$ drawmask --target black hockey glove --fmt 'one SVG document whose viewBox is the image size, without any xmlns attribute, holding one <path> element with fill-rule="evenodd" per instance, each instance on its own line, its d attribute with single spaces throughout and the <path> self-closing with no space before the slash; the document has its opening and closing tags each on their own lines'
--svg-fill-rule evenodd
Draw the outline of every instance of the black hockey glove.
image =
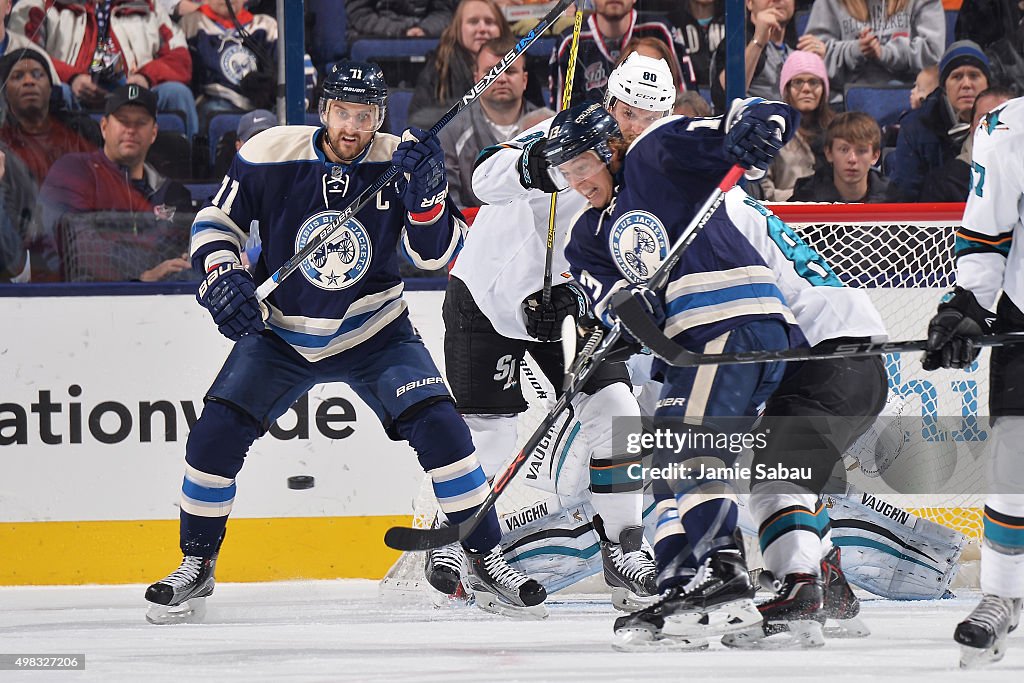
<svg viewBox="0 0 1024 683">
<path fill-rule="evenodd" d="M 959 287 L 945 296 L 943 301 L 938 307 L 938 311 L 929 323 L 927 345 L 922 364 L 923 368 L 928 371 L 944 368 L 962 369 L 974 361 L 980 353 L 980 347 L 974 343 L 982 335 L 990 332 L 995 315 L 978 304 L 973 292 Z"/>
<path fill-rule="evenodd" d="M 640 301 L 653 321 L 658 327 L 662 327 L 666 320 L 666 315 L 664 306 L 659 295 L 646 287 L 641 285 L 632 285 L 629 289 L 632 296 Z M 643 342 L 638 340 L 623 323 L 622 328 L 623 339 L 630 344 L 643 346 Z"/>
<path fill-rule="evenodd" d="M 428 135 L 426 131 L 414 127 L 407 130 L 392 157 L 392 163 L 407 174 L 408 180 L 403 192 L 403 202 L 407 211 L 415 215 L 429 213 L 445 201 L 448 190 L 444 160 L 444 153 L 436 137 Z"/>
<path fill-rule="evenodd" d="M 233 341 L 237 341 L 244 335 L 258 333 L 265 329 L 262 307 L 256 296 L 256 286 L 252 276 L 238 263 L 224 263 L 210 271 L 199 286 L 196 297 L 199 303 L 209 310 L 221 333 Z"/>
<path fill-rule="evenodd" d="M 543 137 L 527 142 L 522 152 L 518 165 L 521 185 L 527 189 L 538 189 L 549 194 L 557 192 L 561 189 L 554 182 L 549 172 L 550 165 L 544 155 L 547 139 Z"/>
<path fill-rule="evenodd" d="M 572 282 L 552 287 L 550 302 L 545 306 L 542 302 L 542 292 L 538 291 L 528 297 L 523 303 L 526 330 L 529 335 L 542 342 L 552 342 L 561 340 L 561 327 L 563 318 L 570 316 L 579 321 L 587 315 L 589 308 L 589 301 L 586 294 L 577 284 Z"/>
<path fill-rule="evenodd" d="M 733 125 L 725 137 L 725 151 L 734 162 L 747 169 L 756 168 L 765 171 L 783 146 L 780 129 L 774 124 L 751 117 L 744 117 Z"/>
</svg>

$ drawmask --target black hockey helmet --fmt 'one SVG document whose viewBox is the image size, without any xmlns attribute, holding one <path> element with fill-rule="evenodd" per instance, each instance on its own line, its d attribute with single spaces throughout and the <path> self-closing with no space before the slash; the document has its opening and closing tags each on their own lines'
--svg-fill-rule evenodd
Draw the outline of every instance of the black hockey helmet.
<svg viewBox="0 0 1024 683">
<path fill-rule="evenodd" d="M 323 84 L 323 93 L 319 106 L 321 121 L 327 126 L 328 103 L 333 100 L 371 105 L 375 107 L 375 117 L 372 130 L 378 130 L 385 117 L 388 92 L 386 83 L 382 70 L 375 63 L 347 60 L 334 63 Z"/>
<path fill-rule="evenodd" d="M 544 150 L 545 157 L 552 167 L 556 167 L 571 160 L 589 150 L 593 150 L 606 165 L 612 161 L 612 151 L 608 143 L 610 139 L 623 137 L 615 119 L 598 103 L 582 103 L 560 112 L 553 118 Z"/>
</svg>

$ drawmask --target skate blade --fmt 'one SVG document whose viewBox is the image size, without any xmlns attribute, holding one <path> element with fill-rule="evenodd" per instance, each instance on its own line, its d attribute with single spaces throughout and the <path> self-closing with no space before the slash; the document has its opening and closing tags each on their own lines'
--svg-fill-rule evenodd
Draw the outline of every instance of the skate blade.
<svg viewBox="0 0 1024 683">
<path fill-rule="evenodd" d="M 652 634 L 648 629 L 625 629 L 615 632 L 611 646 L 614 650 L 622 652 L 648 652 L 671 651 L 698 651 L 708 649 L 710 643 L 705 639 L 691 639 L 668 637 Z"/>
<path fill-rule="evenodd" d="M 858 617 L 854 617 L 847 619 L 829 619 L 823 631 L 825 636 L 829 638 L 843 639 L 848 638 L 861 638 L 869 636 L 871 632 L 865 622 Z"/>
<path fill-rule="evenodd" d="M 512 605 L 501 601 L 492 595 L 484 592 L 476 592 L 476 606 L 486 612 L 514 619 L 525 620 L 542 620 L 548 618 L 548 610 L 543 603 L 532 607 Z"/>
<path fill-rule="evenodd" d="M 825 641 L 821 623 L 814 620 L 793 620 L 784 622 L 776 622 L 768 625 L 767 632 L 765 626 L 761 625 L 742 631 L 723 636 L 721 641 L 724 646 L 739 649 L 764 650 L 810 649 L 824 646 Z"/>
<path fill-rule="evenodd" d="M 185 623 L 201 623 L 206 615 L 206 597 L 198 597 L 187 600 L 176 606 L 157 605 L 152 603 L 146 614 L 146 619 L 150 624 L 161 625 Z"/>
<path fill-rule="evenodd" d="M 961 669 L 972 669 L 981 668 L 993 663 L 1000 661 L 1004 657 L 1005 651 L 1005 638 L 999 640 L 989 648 L 976 648 L 964 645 L 960 646 L 960 660 L 959 665 Z"/>
<path fill-rule="evenodd" d="M 745 598 L 718 605 L 707 611 L 682 612 L 665 617 L 665 623 L 662 630 L 665 635 L 689 638 L 694 637 L 702 638 L 727 634 L 747 630 L 761 623 L 762 617 L 752 599 Z"/>
<path fill-rule="evenodd" d="M 654 604 L 660 597 L 660 595 L 642 596 L 635 593 L 625 588 L 617 587 L 611 589 L 611 603 L 614 608 L 621 611 L 631 613 L 644 609 Z"/>
<path fill-rule="evenodd" d="M 452 594 L 445 594 L 440 592 L 435 589 L 431 589 L 431 600 L 435 608 L 440 609 L 461 609 L 471 607 L 475 604 L 475 596 L 472 592 L 468 592 L 464 589 L 464 585 L 460 582 Z"/>
</svg>

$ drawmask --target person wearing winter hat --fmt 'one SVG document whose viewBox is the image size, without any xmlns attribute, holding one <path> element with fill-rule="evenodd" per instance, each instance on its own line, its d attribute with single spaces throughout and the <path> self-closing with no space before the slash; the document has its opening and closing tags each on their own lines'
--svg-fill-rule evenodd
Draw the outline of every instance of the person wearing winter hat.
<svg viewBox="0 0 1024 683">
<path fill-rule="evenodd" d="M 780 151 L 761 183 L 763 197 L 768 201 L 788 201 L 797 180 L 813 174 L 817 167 L 824 166 L 823 140 L 826 128 L 834 115 L 829 105 L 830 84 L 825 64 L 821 57 L 811 51 L 793 51 L 784 63 L 780 75 L 780 89 L 783 101 L 800 111 L 800 125 L 794 137 Z"/>
<path fill-rule="evenodd" d="M 924 179 L 930 170 L 941 167 L 958 155 L 970 130 L 971 112 L 977 94 L 989 87 L 990 62 L 980 47 L 972 41 L 964 40 L 952 43 L 946 50 L 939 64 L 939 87 L 926 98 L 921 107 L 908 113 L 902 120 L 896 148 L 893 154 L 893 165 L 890 177 L 893 189 L 905 201 L 919 201 Z"/>
</svg>

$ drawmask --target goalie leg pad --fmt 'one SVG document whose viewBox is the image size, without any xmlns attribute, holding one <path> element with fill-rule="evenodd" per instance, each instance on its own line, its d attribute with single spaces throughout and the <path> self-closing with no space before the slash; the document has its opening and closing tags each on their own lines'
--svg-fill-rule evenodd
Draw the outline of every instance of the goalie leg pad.
<svg viewBox="0 0 1024 683">
<path fill-rule="evenodd" d="M 964 535 L 937 523 L 921 518 L 866 493 L 852 492 L 848 494 L 825 496 L 831 523 L 833 544 L 842 548 L 842 566 L 849 582 L 882 597 L 893 599 L 934 599 L 943 597 L 956 574 L 960 556 L 966 543 Z"/>
</svg>

